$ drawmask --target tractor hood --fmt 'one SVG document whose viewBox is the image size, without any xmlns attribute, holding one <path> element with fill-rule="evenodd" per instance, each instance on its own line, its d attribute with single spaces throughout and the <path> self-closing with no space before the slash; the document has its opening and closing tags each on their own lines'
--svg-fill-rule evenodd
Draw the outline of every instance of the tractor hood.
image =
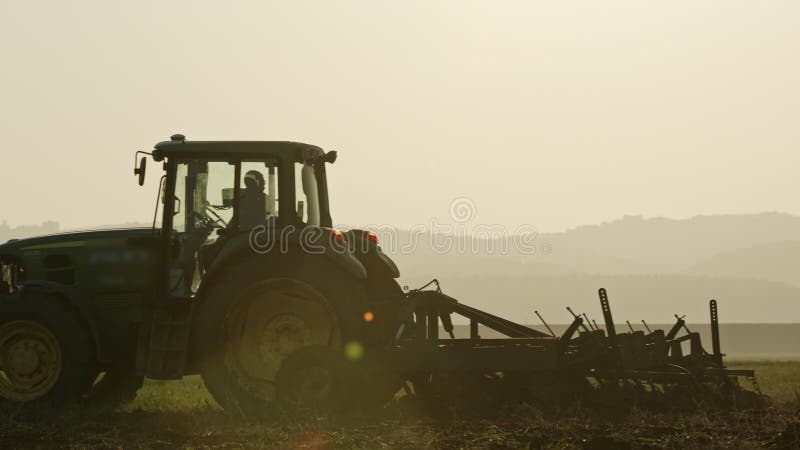
<svg viewBox="0 0 800 450">
<path fill-rule="evenodd" d="M 89 246 L 91 247 L 116 246 L 129 240 L 138 241 L 159 235 L 159 231 L 152 228 L 129 228 L 127 229 L 118 229 L 83 231 L 55 234 L 23 239 L 12 239 L 0 246 L 0 255 L 12 255 L 23 256 L 44 251 L 59 249 L 76 249 Z"/>
</svg>

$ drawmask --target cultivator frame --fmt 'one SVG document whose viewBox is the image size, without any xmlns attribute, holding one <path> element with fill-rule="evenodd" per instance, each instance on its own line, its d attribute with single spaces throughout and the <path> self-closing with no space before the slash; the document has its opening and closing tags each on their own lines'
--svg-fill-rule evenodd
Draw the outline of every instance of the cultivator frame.
<svg viewBox="0 0 800 450">
<path fill-rule="evenodd" d="M 593 379 L 600 385 L 630 382 L 639 385 L 682 386 L 699 387 L 711 385 L 726 387 L 738 386 L 738 377 L 746 377 L 754 381 L 754 370 L 732 370 L 724 366 L 719 337 L 718 305 L 714 299 L 709 302 L 712 344 L 710 353 L 703 348 L 699 333 L 690 331 L 682 317 L 676 315 L 676 321 L 670 330 L 651 330 L 644 324 L 648 332 L 636 331 L 628 324 L 630 332 L 617 333 L 606 289 L 599 289 L 598 293 L 605 327 L 601 327 L 567 308 L 575 319 L 559 337 L 542 321 L 550 334 L 502 318 L 466 305 L 443 293 L 436 279 L 421 288 L 405 293 L 406 304 L 413 310 L 414 321 L 405 325 L 412 330 L 402 328 L 389 351 L 382 353 L 381 364 L 412 379 L 418 374 L 462 374 L 472 372 L 477 374 L 498 373 L 549 374 L 552 380 L 562 376 Z M 455 338 L 452 317 L 454 313 L 469 320 L 470 338 Z M 484 339 L 479 334 L 479 326 L 487 327 L 508 337 Z M 440 338 L 440 329 L 449 335 L 449 339 Z M 682 350 L 685 342 L 689 342 L 687 354 Z"/>
</svg>

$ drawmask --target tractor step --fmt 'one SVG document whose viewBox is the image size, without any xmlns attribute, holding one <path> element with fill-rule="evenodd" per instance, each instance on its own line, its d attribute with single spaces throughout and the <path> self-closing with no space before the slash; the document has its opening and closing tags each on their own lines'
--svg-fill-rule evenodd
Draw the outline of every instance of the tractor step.
<svg viewBox="0 0 800 450">
<path fill-rule="evenodd" d="M 186 365 L 191 326 L 191 317 L 192 305 L 188 302 L 177 302 L 166 307 L 162 307 L 153 311 L 150 329 L 148 334 L 142 337 L 143 342 L 139 343 L 146 345 L 146 351 L 138 353 L 137 367 L 144 376 L 154 379 L 179 379 L 183 376 Z"/>
</svg>

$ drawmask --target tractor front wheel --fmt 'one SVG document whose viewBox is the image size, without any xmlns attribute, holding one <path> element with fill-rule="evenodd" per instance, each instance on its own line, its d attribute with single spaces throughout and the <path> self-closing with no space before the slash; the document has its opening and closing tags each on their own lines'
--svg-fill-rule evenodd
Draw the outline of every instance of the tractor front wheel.
<svg viewBox="0 0 800 450">
<path fill-rule="evenodd" d="M 15 294 L 0 301 L 0 399 L 15 402 L 45 404 L 51 406 L 58 406 L 77 401 L 87 394 L 96 374 L 93 346 L 89 329 L 71 308 L 60 299 L 33 291 Z"/>
</svg>

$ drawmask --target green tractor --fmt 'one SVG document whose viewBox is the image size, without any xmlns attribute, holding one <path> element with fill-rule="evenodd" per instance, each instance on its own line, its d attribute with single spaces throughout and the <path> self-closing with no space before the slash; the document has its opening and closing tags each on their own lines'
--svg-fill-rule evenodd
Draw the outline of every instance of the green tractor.
<svg viewBox="0 0 800 450">
<path fill-rule="evenodd" d="M 144 378 L 167 380 L 200 373 L 210 393 L 221 405 L 247 411 L 267 411 L 281 399 L 287 402 L 341 403 L 341 383 L 363 383 L 359 397 L 387 398 L 399 388 L 394 380 L 377 381 L 360 370 L 344 373 L 347 357 L 355 361 L 369 349 L 386 347 L 410 313 L 402 309 L 403 292 L 395 280 L 399 275 L 396 265 L 380 251 L 375 234 L 355 229 L 342 233 L 332 228 L 325 168 L 336 160 L 336 152 L 326 152 L 316 146 L 292 142 L 192 142 L 176 134 L 147 154 L 163 168 L 153 227 L 79 232 L 10 241 L 0 246 L 0 398 L 4 401 L 61 405 L 74 401 L 127 401 L 134 397 Z M 147 158 L 142 156 L 134 172 L 144 184 Z"/>
</svg>

